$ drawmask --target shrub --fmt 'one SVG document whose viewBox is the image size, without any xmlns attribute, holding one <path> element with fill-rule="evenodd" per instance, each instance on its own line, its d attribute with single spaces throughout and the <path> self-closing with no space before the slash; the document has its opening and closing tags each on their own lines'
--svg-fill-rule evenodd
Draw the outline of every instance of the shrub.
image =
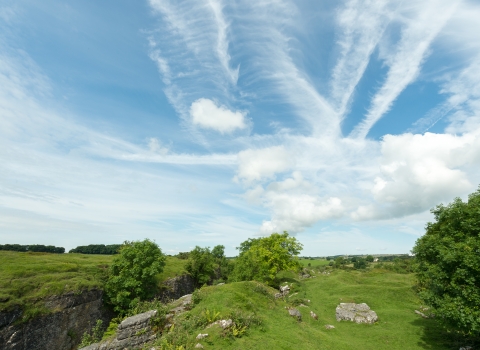
<svg viewBox="0 0 480 350">
<path fill-rule="evenodd" d="M 140 301 L 150 298 L 154 295 L 156 288 L 156 275 L 162 272 L 165 265 L 165 257 L 160 248 L 152 241 L 146 239 L 143 241 L 130 242 L 126 241 L 113 261 L 110 267 L 109 273 L 109 277 L 105 286 L 105 291 L 109 301 L 114 307 L 115 311 L 122 315 L 127 313 L 130 308 L 134 307 Z"/>
</svg>

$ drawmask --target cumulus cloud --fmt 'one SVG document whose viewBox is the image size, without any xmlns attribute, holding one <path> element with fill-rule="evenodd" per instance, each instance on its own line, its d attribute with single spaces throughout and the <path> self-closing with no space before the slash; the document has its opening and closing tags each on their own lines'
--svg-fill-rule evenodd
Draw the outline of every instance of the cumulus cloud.
<svg viewBox="0 0 480 350">
<path fill-rule="evenodd" d="M 223 134 L 226 133 L 230 133 L 237 129 L 245 129 L 247 126 L 245 118 L 245 113 L 239 111 L 233 112 L 225 107 L 216 105 L 211 99 L 200 98 L 192 103 L 190 110 L 190 115 L 192 119 L 192 123 L 202 128 L 215 130 Z"/>
<path fill-rule="evenodd" d="M 267 178 L 272 178 L 277 173 L 284 172 L 292 168 L 294 164 L 294 160 L 290 152 L 288 152 L 284 146 L 275 146 L 273 147 L 258 149 L 252 149 L 241 151 L 238 155 L 238 170 L 236 180 L 242 180 L 249 183 Z"/>
<path fill-rule="evenodd" d="M 453 198 L 471 191 L 473 187 L 462 167 L 475 161 L 480 150 L 479 145 L 478 135 L 470 134 L 459 137 L 452 135 L 427 133 L 423 135 L 418 134 L 386 135 L 382 141 L 381 160 L 381 175 L 375 178 L 371 191 L 376 203 L 359 207 L 352 215 L 354 219 L 372 219 L 404 216 L 424 211 L 443 201 Z"/>
<path fill-rule="evenodd" d="M 292 174 L 292 177 L 279 182 L 274 182 L 268 185 L 265 190 L 261 187 L 257 187 L 246 194 L 250 200 L 255 199 L 271 210 L 272 214 L 272 219 L 262 223 L 260 230 L 260 234 L 270 234 L 273 232 L 280 232 L 285 230 L 294 234 L 302 231 L 307 227 L 311 226 L 320 220 L 324 220 L 342 216 L 344 212 L 344 208 L 341 199 L 334 197 L 322 197 L 316 194 L 317 190 L 314 186 L 304 179 L 300 172 L 297 171 Z"/>
</svg>

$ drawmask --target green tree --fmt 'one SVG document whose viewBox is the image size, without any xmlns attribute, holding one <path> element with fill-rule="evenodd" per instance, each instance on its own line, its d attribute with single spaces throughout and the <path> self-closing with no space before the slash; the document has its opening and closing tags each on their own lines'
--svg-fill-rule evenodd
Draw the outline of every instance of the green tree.
<svg viewBox="0 0 480 350">
<path fill-rule="evenodd" d="M 374 257 L 371 255 L 366 255 L 368 256 L 364 259 L 368 262 L 372 262 L 374 261 Z"/>
<path fill-rule="evenodd" d="M 189 258 L 185 267 L 187 271 L 191 275 L 198 285 L 202 285 L 211 282 L 215 267 L 215 260 L 214 256 L 208 247 L 204 248 L 197 246 L 189 253 Z"/>
<path fill-rule="evenodd" d="M 366 269 L 368 265 L 367 260 L 362 258 L 357 258 L 355 262 L 354 263 L 354 268 L 357 269 Z"/>
<path fill-rule="evenodd" d="M 131 242 L 125 241 L 118 254 L 114 258 L 109 271 L 109 277 L 105 286 L 105 291 L 108 299 L 116 311 L 123 315 L 140 301 L 150 298 L 154 295 L 157 286 L 156 275 L 162 272 L 165 265 L 165 257 L 158 245 L 147 239 L 146 240 Z"/>
<path fill-rule="evenodd" d="M 283 234 L 274 233 L 267 237 L 255 239 L 249 239 L 241 244 L 238 248 L 240 253 L 235 263 L 233 274 L 234 279 L 239 281 L 244 280 L 258 280 L 273 284 L 275 280 L 277 273 L 283 270 L 297 269 L 301 266 L 298 261 L 298 255 L 304 246 L 285 231 Z"/>
<path fill-rule="evenodd" d="M 447 325 L 470 335 L 480 335 L 480 193 L 480 188 L 470 195 L 467 202 L 463 202 L 460 198 L 456 198 L 453 202 L 446 206 L 441 204 L 432 210 L 435 221 L 427 223 L 425 235 L 418 239 L 412 251 L 415 255 L 416 265 L 417 286 L 420 298 L 428 305 L 434 308 L 438 319 L 442 321 Z"/>
</svg>

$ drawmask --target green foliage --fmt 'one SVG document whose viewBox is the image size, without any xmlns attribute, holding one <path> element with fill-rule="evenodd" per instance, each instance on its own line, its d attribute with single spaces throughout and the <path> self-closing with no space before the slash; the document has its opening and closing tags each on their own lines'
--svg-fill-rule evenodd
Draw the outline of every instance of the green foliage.
<svg viewBox="0 0 480 350">
<path fill-rule="evenodd" d="M 0 250 L 8 251 L 27 252 L 38 252 L 53 253 L 62 254 L 65 252 L 65 248 L 61 247 L 57 247 L 50 245 L 47 246 L 43 245 L 28 245 L 10 244 L 6 244 L 4 245 L 0 245 Z"/>
<path fill-rule="evenodd" d="M 214 266 L 215 262 L 214 257 L 211 252 L 209 248 L 203 248 L 196 246 L 189 254 L 189 258 L 185 268 L 190 275 L 194 278 L 198 285 L 206 284 L 211 282 L 214 271 Z"/>
<path fill-rule="evenodd" d="M 335 258 L 334 262 L 334 266 L 337 268 L 343 267 L 347 262 L 343 257 L 339 257 Z"/>
<path fill-rule="evenodd" d="M 356 269 L 366 269 L 368 265 L 368 263 L 366 259 L 361 258 L 357 258 L 356 260 L 355 258 L 354 267 Z"/>
<path fill-rule="evenodd" d="M 371 255 L 366 255 L 368 256 L 364 259 L 368 262 L 372 262 L 374 261 L 374 257 Z"/>
<path fill-rule="evenodd" d="M 108 280 L 105 286 L 105 291 L 109 301 L 113 305 L 115 310 L 120 314 L 125 314 L 140 301 L 150 298 L 154 295 L 157 285 L 156 275 L 162 272 L 165 265 L 165 257 L 162 253 L 161 249 L 152 241 L 146 239 L 143 241 L 130 242 L 126 241 L 113 261 L 110 267 Z"/>
<path fill-rule="evenodd" d="M 179 252 L 175 257 L 179 258 L 177 259 L 187 260 L 189 257 L 189 252 Z"/>
<path fill-rule="evenodd" d="M 283 234 L 274 233 L 267 237 L 255 239 L 249 239 L 241 244 L 238 248 L 240 252 L 239 256 L 236 260 L 233 274 L 233 278 L 238 281 L 253 280 L 257 280 L 273 284 L 278 273 L 283 270 L 298 269 L 300 265 L 297 257 L 303 246 L 294 237 L 290 237 L 288 233 L 284 232 Z"/>
<path fill-rule="evenodd" d="M 208 323 L 212 323 L 216 321 L 219 317 L 220 316 L 220 312 L 218 312 L 215 310 L 211 311 L 207 309 L 205 311 L 204 309 L 203 315 Z"/>
<path fill-rule="evenodd" d="M 118 252 L 122 245 L 118 244 L 109 245 L 97 244 L 96 245 L 92 244 L 91 245 L 83 246 L 79 246 L 75 248 L 70 250 L 69 253 L 93 254 L 100 254 L 109 255 L 118 254 Z"/>
<path fill-rule="evenodd" d="M 417 286 L 420 298 L 428 305 L 434 308 L 439 318 L 449 326 L 471 335 L 480 335 L 480 194 L 480 189 L 469 196 L 468 201 L 464 203 L 459 197 L 447 206 L 439 205 L 432 211 L 436 222 L 429 222 L 426 226 L 426 234 L 417 240 L 413 252 L 416 256 L 417 266 L 416 270 L 418 282 Z"/>
<path fill-rule="evenodd" d="M 103 332 L 103 321 L 101 320 L 97 320 L 96 324 L 91 331 L 92 332 L 85 332 L 83 335 L 79 348 L 85 347 L 92 344 L 96 343 L 102 340 Z"/>
<path fill-rule="evenodd" d="M 203 248 L 197 246 L 189 253 L 189 257 L 185 269 L 195 280 L 198 285 L 211 284 L 214 280 L 219 281 L 226 281 L 232 269 L 232 264 L 229 263 L 224 254 L 225 247 L 222 245 L 217 245 L 210 251 L 209 247 Z"/>
</svg>

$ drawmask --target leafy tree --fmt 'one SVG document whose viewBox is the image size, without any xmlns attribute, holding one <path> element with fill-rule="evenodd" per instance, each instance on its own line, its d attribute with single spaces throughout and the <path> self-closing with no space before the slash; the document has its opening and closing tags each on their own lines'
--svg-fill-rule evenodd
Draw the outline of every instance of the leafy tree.
<svg viewBox="0 0 480 350">
<path fill-rule="evenodd" d="M 10 244 L 6 244 L 4 245 L 0 245 L 0 250 L 14 251 L 25 252 L 29 251 L 34 252 L 42 252 L 53 253 L 62 254 L 65 252 L 65 248 L 61 247 L 57 247 L 50 245 L 47 246 L 43 245 L 28 245 Z"/>
<path fill-rule="evenodd" d="M 294 237 L 290 237 L 285 230 L 283 234 L 274 233 L 267 237 L 255 239 L 249 239 L 241 244 L 238 248 L 240 253 L 235 263 L 233 274 L 235 280 L 258 280 L 273 284 L 275 280 L 277 273 L 283 270 L 296 269 L 300 267 L 298 260 L 298 255 L 303 247 Z"/>
<path fill-rule="evenodd" d="M 345 259 L 342 257 L 338 257 L 334 260 L 335 262 L 335 267 L 339 268 L 340 267 L 344 266 L 346 263 Z"/>
<path fill-rule="evenodd" d="M 437 316 L 449 326 L 471 335 L 480 335 L 480 205 L 480 188 L 470 195 L 467 202 L 463 202 L 460 198 L 456 198 L 453 202 L 446 206 L 441 204 L 430 211 L 434 214 L 435 221 L 427 223 L 425 235 L 418 239 L 412 251 L 416 258 L 416 266 L 417 286 L 420 298 L 428 305 L 434 308 Z"/>
<path fill-rule="evenodd" d="M 208 247 L 204 248 L 197 246 L 189 253 L 189 258 L 185 268 L 197 283 L 198 285 L 202 285 L 211 282 L 213 274 L 214 274 L 215 262 L 214 256 Z"/>
<path fill-rule="evenodd" d="M 90 244 L 92 245 L 84 246 L 79 246 L 75 248 L 70 250 L 69 253 L 93 254 L 100 254 L 109 255 L 118 254 L 119 249 L 123 245 L 117 244 L 108 245 L 100 244 Z"/>
<path fill-rule="evenodd" d="M 154 295 L 156 288 L 156 275 L 162 272 L 165 265 L 165 256 L 157 245 L 146 238 L 145 240 L 131 242 L 125 241 L 118 254 L 113 260 L 109 272 L 109 277 L 106 283 L 105 291 L 110 303 L 114 305 L 114 309 L 121 314 L 125 314 L 130 308 L 135 306 L 139 301 L 147 299 Z"/>
<path fill-rule="evenodd" d="M 356 258 L 355 256 L 351 258 L 351 262 L 353 263 L 357 262 L 357 256 Z"/>
<path fill-rule="evenodd" d="M 371 255 L 366 255 L 368 256 L 364 259 L 368 262 L 372 262 L 374 261 L 374 257 Z"/>
<path fill-rule="evenodd" d="M 355 262 L 354 263 L 354 268 L 357 269 L 366 269 L 368 265 L 367 260 L 362 258 L 357 258 Z"/>
</svg>

